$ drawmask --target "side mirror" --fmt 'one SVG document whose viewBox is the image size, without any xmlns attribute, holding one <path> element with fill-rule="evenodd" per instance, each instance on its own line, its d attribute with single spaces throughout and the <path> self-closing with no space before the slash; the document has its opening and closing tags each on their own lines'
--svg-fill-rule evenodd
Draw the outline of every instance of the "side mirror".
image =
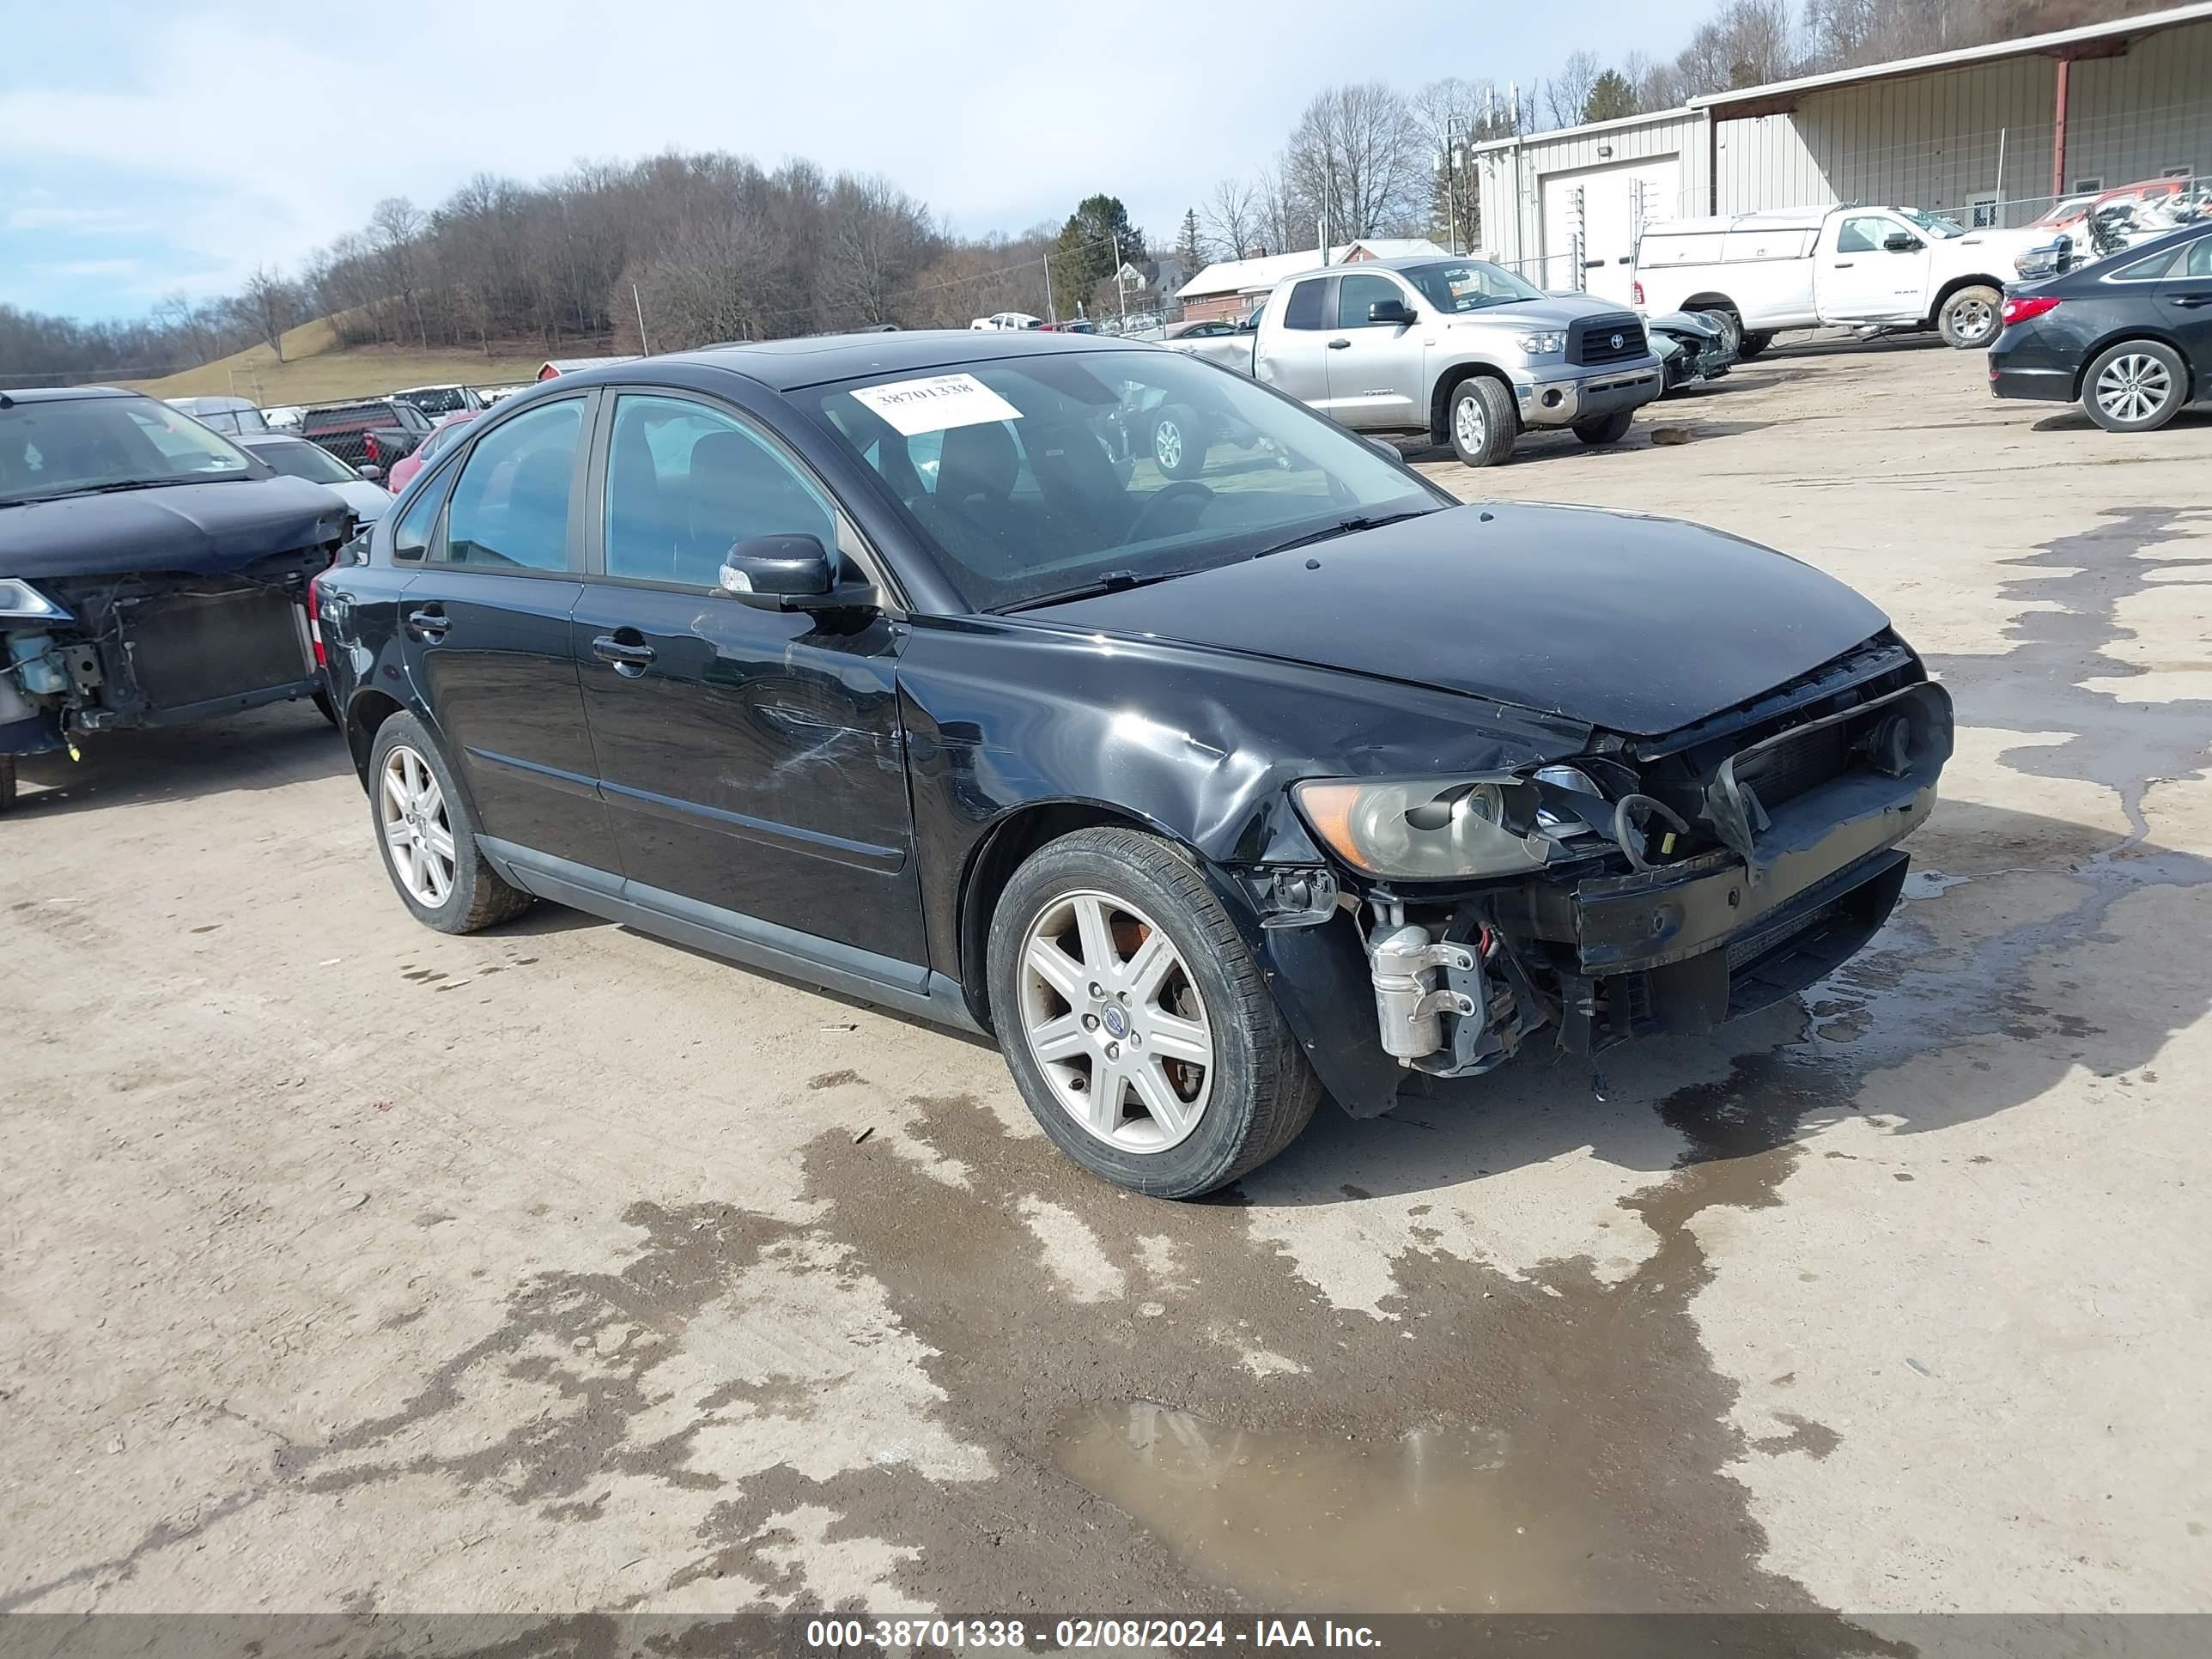
<svg viewBox="0 0 2212 1659">
<path fill-rule="evenodd" d="M 777 534 L 745 538 L 734 543 L 725 555 L 720 575 L 720 587 L 743 603 L 763 610 L 806 611 L 866 608 L 878 603 L 873 587 L 864 585 L 836 586 L 834 558 L 817 537 L 809 534 Z"/>
<path fill-rule="evenodd" d="M 365 462 L 357 465 L 355 469 L 362 479 L 371 482 L 379 482 L 383 477 L 383 471 L 380 465 L 372 462 Z"/>
<path fill-rule="evenodd" d="M 1891 232 L 1886 238 L 1883 244 L 1885 250 L 1894 252 L 1916 251 L 1923 246 L 1920 240 L 1910 233 L 1900 229 Z"/>
<path fill-rule="evenodd" d="M 1368 320 L 1372 324 L 1402 326 L 1411 325 L 1417 320 L 1414 313 L 1403 300 L 1374 301 L 1368 308 Z"/>
<path fill-rule="evenodd" d="M 1389 441 L 1382 438 L 1370 436 L 1365 440 L 1378 453 L 1387 459 L 1395 463 L 1402 463 L 1404 457 L 1401 451 Z"/>
</svg>

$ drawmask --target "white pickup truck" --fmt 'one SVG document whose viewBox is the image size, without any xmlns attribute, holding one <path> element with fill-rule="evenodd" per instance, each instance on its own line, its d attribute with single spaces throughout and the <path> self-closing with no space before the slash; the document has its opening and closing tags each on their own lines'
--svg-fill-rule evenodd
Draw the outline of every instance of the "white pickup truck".
<svg viewBox="0 0 2212 1659">
<path fill-rule="evenodd" d="M 1742 330 L 1741 356 L 1756 356 L 1778 331 L 1833 325 L 1867 330 L 1934 326 L 1954 348 L 1985 349 L 2000 331 L 2002 286 L 2018 277 L 2018 260 L 2050 233 L 2029 229 L 1967 229 L 1954 221 L 1908 208 L 1851 206 L 1759 212 L 1740 216 L 1660 221 L 1646 227 L 1637 247 L 1635 304 L 1646 313 L 1721 311 L 1735 315 Z"/>
</svg>

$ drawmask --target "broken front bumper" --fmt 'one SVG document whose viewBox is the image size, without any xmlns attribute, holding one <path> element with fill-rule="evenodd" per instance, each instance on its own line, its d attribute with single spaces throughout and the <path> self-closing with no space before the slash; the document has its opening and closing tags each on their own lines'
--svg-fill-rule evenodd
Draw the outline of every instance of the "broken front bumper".
<svg viewBox="0 0 2212 1659">
<path fill-rule="evenodd" d="M 1706 780 L 1701 827 L 1725 844 L 1690 858 L 1641 870 L 1598 872 L 1573 879 L 1542 875 L 1435 902 L 1392 899 L 1364 951 L 1348 916 L 1316 927 L 1279 924 L 1267 936 L 1279 999 L 1332 1094 L 1357 1115 L 1388 1110 L 1409 1072 L 1443 1077 L 1474 1075 L 1502 1063 L 1537 1029 L 1554 1025 L 1560 1047 L 1586 1057 L 1637 1036 L 1702 1030 L 1773 1004 L 1820 981 L 1866 945 L 1894 909 L 1909 865 L 1896 844 L 1928 817 L 1953 738 L 1949 699 L 1941 687 L 1923 681 L 1824 719 L 1801 724 L 1729 755 Z M 1826 738 L 1847 745 L 1850 761 L 1832 777 L 1795 792 L 1790 770 Z M 1352 1012 L 1347 967 L 1364 967 L 1368 1006 Z"/>
</svg>

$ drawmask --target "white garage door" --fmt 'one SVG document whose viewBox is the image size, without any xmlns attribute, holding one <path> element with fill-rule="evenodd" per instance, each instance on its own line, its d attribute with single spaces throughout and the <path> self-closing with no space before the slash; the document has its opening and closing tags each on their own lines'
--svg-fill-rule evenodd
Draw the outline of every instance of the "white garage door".
<svg viewBox="0 0 2212 1659">
<path fill-rule="evenodd" d="M 1540 183 L 1546 263 L 1540 284 L 1547 289 L 1577 288 L 1625 306 L 1631 303 L 1635 240 L 1645 223 L 1679 216 L 1680 158 L 1670 155 L 1545 176 Z"/>
</svg>

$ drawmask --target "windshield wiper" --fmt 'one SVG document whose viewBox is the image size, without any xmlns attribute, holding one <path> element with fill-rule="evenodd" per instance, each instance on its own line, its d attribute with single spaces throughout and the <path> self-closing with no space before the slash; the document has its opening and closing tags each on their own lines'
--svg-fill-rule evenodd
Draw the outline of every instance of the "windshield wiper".
<svg viewBox="0 0 2212 1659">
<path fill-rule="evenodd" d="M 231 477 L 244 477 L 243 473 L 210 474 L 197 479 L 161 478 L 135 479 L 84 484 L 64 489 L 15 498 L 14 504 L 27 504 L 33 501 L 62 500 L 85 495 L 170 487 L 184 483 L 197 481 L 204 482 Z"/>
<path fill-rule="evenodd" d="M 1079 586 L 996 607 L 996 614 L 1009 614 L 1111 592 L 1119 592 L 1173 580 L 1195 573 L 1185 570 L 1142 574 L 1125 569 L 1107 572 L 1092 580 Z"/>
<path fill-rule="evenodd" d="M 1252 556 L 1255 559 L 1409 519 L 1419 517 L 1441 509 L 1434 507 L 1425 507 L 1390 514 L 1350 516 L 1319 529 L 1261 549 Z"/>
</svg>

